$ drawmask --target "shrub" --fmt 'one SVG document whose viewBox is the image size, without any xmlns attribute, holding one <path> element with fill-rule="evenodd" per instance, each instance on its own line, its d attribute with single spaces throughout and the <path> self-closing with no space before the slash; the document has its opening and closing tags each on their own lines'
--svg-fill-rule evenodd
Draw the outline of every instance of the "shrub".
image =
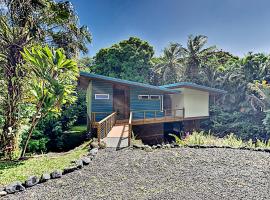
<svg viewBox="0 0 270 200">
<path fill-rule="evenodd" d="M 216 137 L 210 133 L 206 133 L 202 131 L 203 132 L 194 132 L 186 137 L 187 138 L 182 139 L 175 135 L 171 134 L 169 135 L 175 138 L 176 143 L 182 146 L 191 145 L 201 145 L 218 146 L 222 147 L 223 146 L 227 146 L 237 148 L 241 147 L 260 148 L 270 148 L 270 140 L 266 141 L 265 142 L 258 139 L 254 143 L 251 139 L 245 142 L 232 133 L 228 135 L 223 138 Z"/>
</svg>

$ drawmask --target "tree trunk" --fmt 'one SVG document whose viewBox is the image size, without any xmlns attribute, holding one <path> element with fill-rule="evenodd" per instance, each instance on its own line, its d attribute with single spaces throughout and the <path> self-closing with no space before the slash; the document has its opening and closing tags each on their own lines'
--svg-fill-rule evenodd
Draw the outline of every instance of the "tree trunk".
<svg viewBox="0 0 270 200">
<path fill-rule="evenodd" d="M 22 70 L 18 69 L 18 64 L 22 62 L 22 57 L 20 53 L 21 49 L 18 45 L 10 45 L 9 48 L 8 58 L 6 66 L 4 69 L 4 74 L 6 78 L 7 82 L 7 93 L 5 97 L 5 101 L 4 105 L 5 113 L 4 112 L 5 119 L 3 129 L 3 136 L 2 134 L 4 144 L 3 145 L 3 149 L 6 157 L 11 158 L 13 152 L 19 148 L 17 139 L 18 135 L 19 119 L 18 120 L 19 110 L 19 104 L 21 99 L 22 93 L 22 86 L 21 79 L 23 76 Z"/>
<path fill-rule="evenodd" d="M 33 132 L 39 120 L 35 117 L 33 121 L 29 131 L 28 134 L 27 138 L 23 147 L 23 150 L 22 150 L 20 158 L 23 158 L 25 155 L 28 144 L 31 138 Z"/>
</svg>

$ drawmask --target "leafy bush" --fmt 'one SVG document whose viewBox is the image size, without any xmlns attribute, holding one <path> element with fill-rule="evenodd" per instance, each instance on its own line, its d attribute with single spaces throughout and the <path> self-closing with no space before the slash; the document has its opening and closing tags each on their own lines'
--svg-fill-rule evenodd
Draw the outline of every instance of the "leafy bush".
<svg viewBox="0 0 270 200">
<path fill-rule="evenodd" d="M 220 137 L 224 137 L 230 133 L 234 133 L 238 137 L 244 140 L 250 140 L 248 139 L 257 140 L 255 139 L 268 140 L 270 137 L 270 131 L 268 134 L 262 122 L 265 117 L 265 113 L 259 111 L 255 114 L 252 112 L 227 111 L 223 109 L 219 106 L 210 106 L 210 116 L 209 120 L 205 120 L 201 125 L 201 128 L 206 131 L 212 130 L 215 136 Z"/>
<path fill-rule="evenodd" d="M 82 124 L 86 124 L 86 112 L 85 92 L 81 90 L 78 90 L 77 93 L 78 98 L 75 104 L 68 106 L 64 107 L 60 115 L 49 115 L 45 118 L 40 121 L 37 126 L 29 145 L 28 152 L 33 153 L 39 153 L 49 151 L 59 152 L 69 150 L 81 144 L 85 140 L 86 126 L 79 126 Z M 25 134 L 23 134 L 22 139 L 22 144 L 26 138 Z M 76 125 L 75 130 L 73 127 Z"/>
<path fill-rule="evenodd" d="M 228 146 L 236 148 L 242 147 L 259 148 L 270 148 L 270 141 L 269 139 L 266 143 L 258 139 L 254 142 L 251 139 L 246 142 L 239 138 L 235 135 L 232 133 L 228 135 L 223 138 L 216 137 L 210 133 L 206 133 L 202 131 L 203 132 L 194 132 L 183 139 L 175 135 L 171 134 L 170 135 L 175 138 L 176 143 L 182 146 L 189 145 L 201 145 L 216 146 L 220 146 L 220 147 L 224 146 Z"/>
<path fill-rule="evenodd" d="M 46 146 L 49 140 L 49 138 L 43 134 L 44 133 L 38 130 L 34 130 L 33 133 L 32 137 L 29 143 L 29 145 L 27 149 L 28 152 L 41 153 L 48 151 Z M 22 141 L 24 142 L 26 140 L 27 136 L 27 130 L 25 130 L 22 135 Z"/>
</svg>

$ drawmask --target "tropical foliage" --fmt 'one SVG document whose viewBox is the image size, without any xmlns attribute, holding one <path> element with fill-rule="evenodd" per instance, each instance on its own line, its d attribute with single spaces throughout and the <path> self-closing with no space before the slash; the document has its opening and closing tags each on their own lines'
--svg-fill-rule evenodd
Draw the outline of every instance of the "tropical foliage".
<svg viewBox="0 0 270 200">
<path fill-rule="evenodd" d="M 28 89 L 29 94 L 26 95 L 26 103 L 33 105 L 34 108 L 33 115 L 31 118 L 31 124 L 22 152 L 21 157 L 24 156 L 30 139 L 35 128 L 39 121 L 49 114 L 54 113 L 59 113 L 61 110 L 63 105 L 67 104 L 71 104 L 75 102 L 76 98 L 75 93 L 75 83 L 79 74 L 77 63 L 72 60 L 66 58 L 61 49 L 54 50 L 50 50 L 48 46 L 42 47 L 38 46 L 32 48 L 31 51 L 24 49 L 24 52 L 21 53 L 23 57 L 26 62 L 25 66 L 27 73 L 27 77 L 29 78 Z"/>
<path fill-rule="evenodd" d="M 125 40 L 118 43 L 109 48 L 102 49 L 96 54 L 92 71 L 98 74 L 100 74 L 113 77 L 142 82 L 147 82 L 150 78 L 152 64 L 151 66 L 151 60 L 154 54 L 153 47 L 148 44 L 147 42 L 135 37 L 131 37 L 127 40 Z"/>
<path fill-rule="evenodd" d="M 39 0 L 35 1 L 29 0 L 3 0 L 0 5 L 0 59 L 1 67 L 0 71 L 2 79 L 1 88 L 3 88 L 2 107 L 5 112 L 0 113 L 4 117 L 0 117 L 3 121 L 3 130 L 0 135 L 1 143 L 1 149 L 10 156 L 12 152 L 18 150 L 19 144 L 19 134 L 21 114 L 21 104 L 25 87 L 24 80 L 26 76 L 23 66 L 23 59 L 20 52 L 26 47 L 32 46 L 37 43 L 42 44 L 46 43 L 51 46 L 64 48 L 66 53 L 69 58 L 78 56 L 80 51 L 87 52 L 86 44 L 91 41 L 91 36 L 86 27 L 78 25 L 78 18 L 72 6 L 68 1 L 62 2 L 51 0 Z"/>
</svg>

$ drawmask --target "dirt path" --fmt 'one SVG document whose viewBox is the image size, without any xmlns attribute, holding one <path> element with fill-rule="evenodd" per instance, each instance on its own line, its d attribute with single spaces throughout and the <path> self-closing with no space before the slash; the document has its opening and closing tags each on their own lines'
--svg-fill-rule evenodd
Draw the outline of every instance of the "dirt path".
<svg viewBox="0 0 270 200">
<path fill-rule="evenodd" d="M 210 199 L 270 199 L 270 154 L 268 153 L 240 150 L 222 149 L 201 149 L 179 148 L 178 149 L 160 150 L 156 150 L 152 152 L 146 152 L 141 150 L 101 151 L 96 159 L 88 166 L 79 171 L 67 175 L 60 179 L 50 181 L 44 184 L 33 187 L 22 193 L 7 196 L 3 199 L 112 199 Z"/>
</svg>

